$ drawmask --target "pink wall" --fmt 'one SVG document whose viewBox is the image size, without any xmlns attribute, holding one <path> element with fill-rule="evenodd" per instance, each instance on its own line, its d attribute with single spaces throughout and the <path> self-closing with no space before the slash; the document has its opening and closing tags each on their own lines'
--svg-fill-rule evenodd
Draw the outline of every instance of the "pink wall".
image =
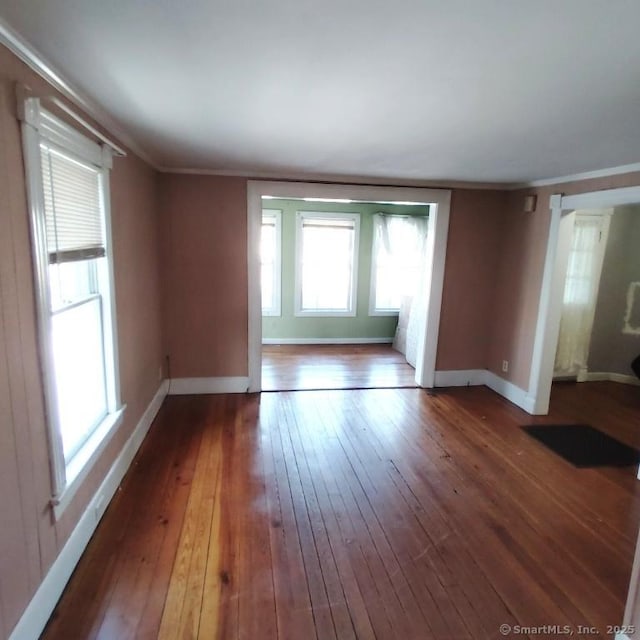
<svg viewBox="0 0 640 640">
<path fill-rule="evenodd" d="M 164 322 L 172 377 L 248 376 L 247 226 L 246 222 L 247 196 L 246 179 L 172 174 L 162 174 L 160 178 L 160 206 L 163 234 L 162 244 L 164 299 Z"/>
<path fill-rule="evenodd" d="M 483 369 L 487 367 L 495 291 L 495 285 L 502 242 L 506 193 L 501 191 L 455 189 L 452 194 L 451 210 L 436 368 L 440 370 Z"/>
<path fill-rule="evenodd" d="M 640 172 L 628 174 L 561 184 L 535 189 L 511 191 L 508 198 L 503 247 L 499 270 L 488 368 L 523 389 L 528 389 L 533 347 L 550 220 L 549 197 L 556 192 L 565 195 L 640 185 Z M 525 194 L 537 194 L 537 211 L 529 214 L 522 212 Z M 508 360 L 510 364 L 509 372 L 505 375 L 501 370 L 502 360 Z"/>
<path fill-rule="evenodd" d="M 524 389 L 528 386 L 538 306 L 550 217 L 548 198 L 554 192 L 573 193 L 640 184 L 640 173 L 529 190 L 503 191 L 453 188 L 437 365 L 438 370 L 487 368 Z M 173 377 L 245 376 L 247 371 L 246 179 L 163 174 L 160 178 L 163 245 L 165 321 Z M 531 214 L 522 212 L 523 198 L 528 192 L 538 195 L 537 211 Z M 501 370 L 502 360 L 509 360 L 509 371 L 505 375 Z"/>
<path fill-rule="evenodd" d="M 54 91 L 6 49 L 0 46 L 0 483 L 3 493 L 0 533 L 0 638 L 8 637 L 84 510 L 88 501 L 103 479 L 158 387 L 158 368 L 162 362 L 157 203 L 155 172 L 134 156 L 115 159 L 111 179 L 115 279 L 122 399 L 128 405 L 123 423 L 59 522 L 53 525 L 49 508 L 50 486 L 42 386 L 38 358 L 28 216 L 19 125 L 15 113 L 14 83 L 18 81 L 48 92 Z"/>
<path fill-rule="evenodd" d="M 498 375 L 506 378 L 523 388 L 527 388 L 532 352 L 521 346 L 530 344 L 532 348 L 545 252 L 545 245 L 548 231 L 549 217 L 539 210 L 533 214 L 522 213 L 523 193 L 511 192 L 508 196 L 503 243 L 500 258 L 500 264 L 496 281 L 496 294 L 491 331 L 488 337 L 490 341 L 488 368 Z M 503 359 L 509 361 L 509 371 L 505 375 L 501 368 Z"/>
<path fill-rule="evenodd" d="M 164 316 L 173 377 L 247 376 L 247 356 L 246 179 L 224 177 L 163 174 L 160 179 L 164 277 Z M 487 366 L 491 318 L 507 194 L 503 191 L 454 189 L 453 193 L 437 365 L 440 370 L 483 368 Z"/>
</svg>

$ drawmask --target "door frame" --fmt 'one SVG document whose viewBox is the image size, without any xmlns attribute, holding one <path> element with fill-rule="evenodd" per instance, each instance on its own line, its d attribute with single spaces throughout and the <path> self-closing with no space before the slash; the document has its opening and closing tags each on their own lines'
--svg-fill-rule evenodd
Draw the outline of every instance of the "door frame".
<svg viewBox="0 0 640 640">
<path fill-rule="evenodd" d="M 555 194 L 550 197 L 551 216 L 534 342 L 527 403 L 533 415 L 544 415 L 548 413 L 555 357 L 558 339 L 563 296 L 573 228 L 572 212 L 583 209 L 606 209 L 624 205 L 640 204 L 640 186 L 606 190 L 566 196 Z"/>
<path fill-rule="evenodd" d="M 428 294 L 427 313 L 421 328 L 415 379 L 419 387 L 430 388 L 435 387 L 435 371 L 450 211 L 451 191 L 446 189 L 374 186 L 347 184 L 336 184 L 250 180 L 247 184 L 247 258 L 248 280 L 248 362 L 249 392 L 259 392 L 261 387 L 262 345 L 262 326 L 259 247 L 263 203 L 262 197 L 301 199 L 305 198 L 360 201 L 365 202 L 425 204 L 430 205 L 426 254 L 427 280 L 430 284 Z"/>
</svg>

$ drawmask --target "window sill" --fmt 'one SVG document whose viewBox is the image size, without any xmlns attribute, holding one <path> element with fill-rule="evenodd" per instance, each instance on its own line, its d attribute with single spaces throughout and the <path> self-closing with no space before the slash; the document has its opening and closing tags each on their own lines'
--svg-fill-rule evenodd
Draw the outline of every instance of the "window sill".
<svg viewBox="0 0 640 640">
<path fill-rule="evenodd" d="M 126 404 L 117 411 L 108 414 L 84 445 L 66 467 L 66 486 L 61 495 L 52 500 L 54 519 L 59 520 L 86 478 L 100 455 L 109 443 L 123 420 Z"/>
<path fill-rule="evenodd" d="M 371 317 L 380 317 L 387 316 L 385 317 L 395 316 L 399 316 L 399 310 L 370 310 L 368 315 Z"/>
<path fill-rule="evenodd" d="M 329 310 L 325 311 L 299 311 L 295 311 L 295 317 L 356 317 L 356 311 L 333 311 Z"/>
</svg>

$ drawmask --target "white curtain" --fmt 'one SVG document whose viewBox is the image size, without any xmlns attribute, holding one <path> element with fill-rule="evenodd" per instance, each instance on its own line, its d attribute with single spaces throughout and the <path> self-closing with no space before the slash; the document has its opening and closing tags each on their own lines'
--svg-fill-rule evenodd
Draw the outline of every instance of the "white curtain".
<svg viewBox="0 0 640 640">
<path fill-rule="evenodd" d="M 398 216 L 377 214 L 374 226 L 392 267 L 386 271 L 391 277 L 390 285 L 396 298 L 395 305 L 400 305 L 399 320 L 393 347 L 404 355 L 408 363 L 415 367 L 416 363 L 419 331 L 426 314 L 426 295 L 427 291 L 425 255 L 428 224 L 428 218 L 423 216 Z"/>
<path fill-rule="evenodd" d="M 554 376 L 574 376 L 586 368 L 593 321 L 593 313 L 600 275 L 601 259 L 601 250 L 600 246 L 603 223 L 602 216 L 576 214 L 571 250 L 569 257 L 565 286 L 559 338 L 554 369 Z"/>
</svg>

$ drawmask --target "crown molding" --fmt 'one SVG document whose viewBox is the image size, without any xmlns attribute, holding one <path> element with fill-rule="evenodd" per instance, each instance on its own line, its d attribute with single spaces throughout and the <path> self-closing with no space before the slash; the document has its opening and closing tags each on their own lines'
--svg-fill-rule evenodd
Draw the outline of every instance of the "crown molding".
<svg viewBox="0 0 640 640">
<path fill-rule="evenodd" d="M 551 186 L 559 184 L 613 176 L 636 172 L 640 172 L 640 163 L 631 163 L 633 164 L 622 165 L 615 167 L 608 168 L 552 178 L 536 180 L 515 185 L 509 187 L 510 190 L 526 189 L 527 188 Z"/>
<path fill-rule="evenodd" d="M 312 182 L 338 184 L 353 184 L 379 186 L 428 188 L 495 190 L 507 190 L 511 188 L 510 183 L 493 183 L 453 180 L 393 178 L 331 174 L 320 174 L 300 172 L 296 173 L 248 171 L 216 169 L 204 169 L 198 168 L 161 166 L 156 168 L 162 173 L 171 174 L 202 176 L 236 177 L 248 179 L 284 181 L 289 182 Z"/>
<path fill-rule="evenodd" d="M 459 180 L 388 178 L 380 177 L 328 174 L 269 172 L 257 172 L 234 170 L 160 166 L 155 168 L 162 173 L 172 174 L 233 177 L 261 180 L 294 181 L 317 182 L 343 184 L 359 184 L 389 186 L 400 186 L 426 188 L 468 189 L 512 191 L 529 188 L 548 186 L 565 183 L 624 174 L 633 172 L 640 171 L 640 162 L 611 168 L 580 173 L 554 178 L 544 179 L 527 182 L 512 183 L 508 182 L 478 182 Z"/>
<path fill-rule="evenodd" d="M 116 138 L 147 163 L 157 170 L 157 165 L 151 157 L 135 140 L 130 134 L 126 131 L 101 107 L 84 93 L 70 82 L 34 47 L 0 17 L 0 43 L 5 46 L 23 62 L 71 102 L 80 108 L 110 134 Z"/>
</svg>

